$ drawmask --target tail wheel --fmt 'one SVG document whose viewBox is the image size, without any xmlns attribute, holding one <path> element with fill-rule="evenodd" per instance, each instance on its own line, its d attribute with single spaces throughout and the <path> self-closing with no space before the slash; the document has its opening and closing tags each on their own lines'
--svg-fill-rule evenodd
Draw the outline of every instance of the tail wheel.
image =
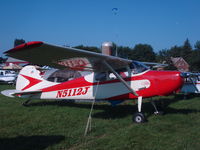
<svg viewBox="0 0 200 150">
<path fill-rule="evenodd" d="M 133 116 L 132 120 L 134 121 L 132 122 L 139 123 L 144 123 L 146 121 L 145 117 L 143 113 L 135 113 Z"/>
</svg>

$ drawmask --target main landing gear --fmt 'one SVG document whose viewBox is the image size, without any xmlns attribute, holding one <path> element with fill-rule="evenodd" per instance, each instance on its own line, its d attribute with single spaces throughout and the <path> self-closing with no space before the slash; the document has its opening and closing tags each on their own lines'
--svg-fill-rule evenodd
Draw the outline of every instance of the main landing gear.
<svg viewBox="0 0 200 150">
<path fill-rule="evenodd" d="M 104 61 L 103 62 L 112 73 L 120 80 L 122 84 L 124 84 L 125 87 L 133 94 L 138 97 L 138 112 L 134 114 L 132 120 L 137 123 L 142 123 L 146 121 L 146 119 L 144 115 L 141 111 L 142 101 L 142 96 L 139 96 L 135 90 L 117 73 L 119 72 L 116 72 L 108 62 Z M 155 106 L 154 104 L 154 108 L 157 108 Z M 157 109 L 156 110 L 156 112 L 158 112 Z M 145 86 L 144 88 L 146 88 Z"/>
<path fill-rule="evenodd" d="M 151 104 L 152 104 L 155 110 L 154 114 L 157 115 L 163 115 L 163 111 L 158 111 L 157 107 L 156 106 L 154 101 L 152 100 L 151 99 Z"/>
<path fill-rule="evenodd" d="M 142 102 L 142 96 L 139 96 L 138 99 L 138 112 L 132 115 L 134 116 L 132 118 L 133 122 L 138 123 L 143 123 L 147 121 L 145 115 L 141 112 Z M 154 101 L 152 100 L 151 99 L 151 104 L 152 104 L 155 110 L 154 114 L 157 115 L 161 115 L 164 113 L 162 111 L 158 111 L 157 107 L 156 106 Z"/>
<path fill-rule="evenodd" d="M 137 114 L 136 112 L 133 116 L 132 120 L 136 123 L 143 123 L 147 120 L 146 119 L 143 113 L 139 112 Z"/>
<path fill-rule="evenodd" d="M 143 123 L 147 120 L 146 119 L 144 115 L 141 111 L 142 101 L 142 96 L 139 96 L 138 99 L 138 112 L 134 114 L 132 120 L 136 123 Z"/>
</svg>

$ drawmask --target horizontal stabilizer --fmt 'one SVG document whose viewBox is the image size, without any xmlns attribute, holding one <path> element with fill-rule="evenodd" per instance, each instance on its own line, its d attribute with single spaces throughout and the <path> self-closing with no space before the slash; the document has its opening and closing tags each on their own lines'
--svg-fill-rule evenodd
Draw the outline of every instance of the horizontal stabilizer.
<svg viewBox="0 0 200 150">
<path fill-rule="evenodd" d="M 14 95 L 13 94 L 17 91 L 13 89 L 11 90 L 7 90 L 1 91 L 1 94 L 8 97 L 14 97 Z"/>
<path fill-rule="evenodd" d="M 42 91 L 39 90 L 35 91 L 26 91 L 12 90 L 3 90 L 5 91 L 1 91 L 1 94 L 5 96 L 12 97 L 23 95 L 25 95 L 38 94 L 42 92 Z"/>
<path fill-rule="evenodd" d="M 24 91 L 13 93 L 14 96 L 19 95 L 25 95 L 38 94 L 43 92 L 40 90 L 36 90 L 38 91 Z"/>
</svg>

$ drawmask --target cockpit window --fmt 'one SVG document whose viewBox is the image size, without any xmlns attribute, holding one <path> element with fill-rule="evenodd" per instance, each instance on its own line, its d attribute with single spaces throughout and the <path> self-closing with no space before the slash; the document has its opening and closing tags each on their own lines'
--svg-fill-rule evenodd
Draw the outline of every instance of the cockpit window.
<svg viewBox="0 0 200 150">
<path fill-rule="evenodd" d="M 103 81 L 107 80 L 107 76 L 106 72 L 102 72 L 100 73 L 96 73 L 95 76 L 95 80 L 99 81 Z"/>
<path fill-rule="evenodd" d="M 60 83 L 71 80 L 77 78 L 81 77 L 81 74 L 77 71 L 70 70 L 66 69 L 62 70 L 48 70 L 50 71 L 45 73 L 47 74 L 44 75 L 47 81 L 56 82 Z"/>
<path fill-rule="evenodd" d="M 145 71 L 149 69 L 147 66 L 142 63 L 137 61 L 133 61 L 130 65 L 129 67 L 119 69 L 115 70 L 122 78 L 127 78 L 131 76 L 131 71 L 134 74 L 140 73 Z M 103 72 L 95 73 L 95 80 L 100 81 L 113 80 L 118 78 L 113 74 L 114 73 L 107 71 L 109 72 Z"/>
<path fill-rule="evenodd" d="M 149 69 L 147 66 L 142 63 L 137 61 L 133 61 L 130 65 L 130 68 L 134 74 L 140 73 L 145 71 Z"/>
</svg>

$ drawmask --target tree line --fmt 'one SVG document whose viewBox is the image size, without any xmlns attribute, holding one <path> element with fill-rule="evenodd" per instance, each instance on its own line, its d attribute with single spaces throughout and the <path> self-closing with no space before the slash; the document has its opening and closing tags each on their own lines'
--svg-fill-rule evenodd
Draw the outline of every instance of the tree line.
<svg viewBox="0 0 200 150">
<path fill-rule="evenodd" d="M 116 46 L 118 45 L 114 44 L 114 49 L 117 49 L 117 53 L 118 57 L 120 57 L 132 60 L 136 60 L 146 62 L 151 62 L 164 63 L 169 64 L 169 65 L 167 69 L 174 70 L 176 70 L 171 61 L 171 57 L 181 57 L 188 63 L 190 67 L 190 71 L 195 72 L 200 72 L 200 41 L 197 41 L 194 46 L 191 45 L 189 41 L 189 39 L 186 39 L 181 46 L 179 46 L 175 45 L 168 49 L 161 50 L 156 53 L 151 45 L 147 44 L 136 44 L 133 48 L 122 46 Z M 91 47 L 80 45 L 75 47 L 76 48 L 84 49 L 86 50 L 98 52 L 101 52 L 100 48 L 96 47 Z"/>
<path fill-rule="evenodd" d="M 190 71 L 196 72 L 200 72 L 200 41 L 198 41 L 192 46 L 189 41 L 189 39 L 186 39 L 181 46 L 179 46 L 175 45 L 168 49 L 164 49 L 157 52 L 154 52 L 154 50 L 152 46 L 148 44 L 136 44 L 133 48 L 125 46 L 117 46 L 114 42 L 114 46 L 113 49 L 117 50 L 117 56 L 120 57 L 132 60 L 136 60 L 146 62 L 153 62 L 162 63 L 164 62 L 170 65 L 167 69 L 172 69 L 170 70 L 177 69 L 172 65 L 171 58 L 172 57 L 180 57 L 184 58 L 186 62 L 190 65 Z M 95 52 L 101 52 L 101 48 L 94 46 L 89 46 L 80 45 L 73 47 L 76 48 Z M 21 44 L 25 43 L 25 39 L 15 39 L 14 43 L 14 47 Z M 5 58 L 0 58 L 1 63 L 2 62 L 6 60 Z"/>
</svg>

